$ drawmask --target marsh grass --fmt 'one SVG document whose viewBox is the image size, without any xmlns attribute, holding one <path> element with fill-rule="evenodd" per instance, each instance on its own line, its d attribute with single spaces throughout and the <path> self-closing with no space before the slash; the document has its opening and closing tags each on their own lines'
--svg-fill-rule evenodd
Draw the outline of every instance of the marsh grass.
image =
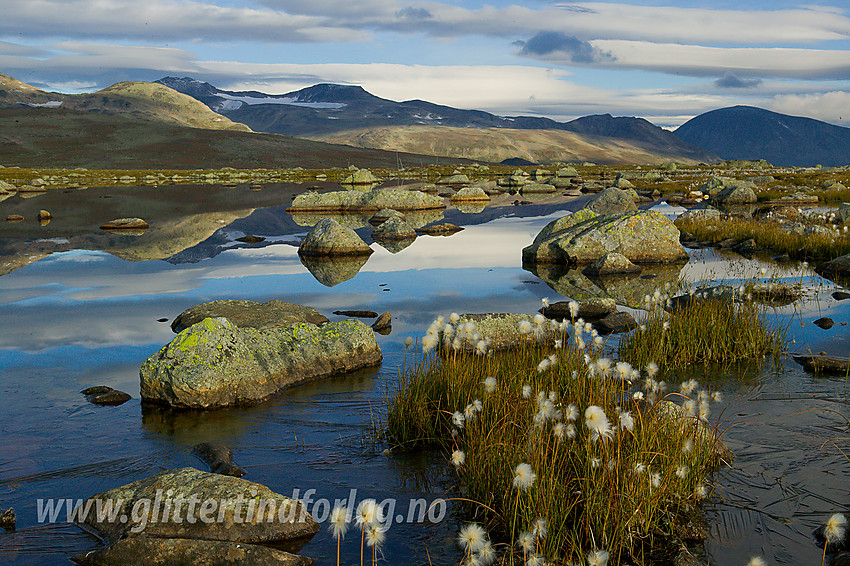
<svg viewBox="0 0 850 566">
<path fill-rule="evenodd" d="M 671 540 L 670 518 L 695 510 L 710 490 L 705 483 L 716 461 L 714 432 L 696 416 L 669 410 L 670 402 L 662 399 L 664 385 L 650 378 L 642 380 L 641 372 L 601 357 L 600 348 L 583 347 L 582 332 L 571 328 L 571 340 L 564 328 L 559 349 L 553 340 L 524 344 L 514 350 L 477 355 L 447 348 L 424 355 L 411 353 L 395 387 L 387 392 L 386 440 L 399 447 L 436 445 L 447 454 L 463 453 L 462 463 L 452 458 L 464 497 L 475 502 L 476 513 L 485 516 L 495 540 L 500 540 L 506 564 L 524 563 L 534 555 L 559 563 L 584 562 L 589 552 L 604 549 L 611 553 L 610 564 L 641 563 L 653 552 Z M 519 464 L 528 464 L 535 477 L 530 485 L 518 483 Z M 709 393 L 692 391 L 693 402 L 708 405 Z M 555 354 L 556 361 L 538 372 L 538 362 Z M 677 393 L 668 398 L 683 401 Z M 455 414 L 466 414 L 462 422 Z"/>
<path fill-rule="evenodd" d="M 683 369 L 694 364 L 726 366 L 743 362 L 761 363 L 766 357 L 777 361 L 784 349 L 788 331 L 771 323 L 762 307 L 752 301 L 744 300 L 739 301 L 709 297 L 690 301 L 686 307 L 667 314 L 659 305 L 650 310 L 641 322 L 641 327 L 632 332 L 619 343 L 618 355 L 639 365 L 654 361 L 666 369 Z"/>
<path fill-rule="evenodd" d="M 829 260 L 850 253 L 850 238 L 838 234 L 834 236 L 817 234 L 801 235 L 782 230 L 780 224 L 769 222 L 746 219 L 726 219 L 721 222 L 715 222 L 696 219 L 680 219 L 675 222 L 680 231 L 690 233 L 696 240 L 716 243 L 729 239 L 740 241 L 752 238 L 760 248 L 768 249 L 778 253 L 787 253 L 793 258 L 820 260 Z"/>
</svg>

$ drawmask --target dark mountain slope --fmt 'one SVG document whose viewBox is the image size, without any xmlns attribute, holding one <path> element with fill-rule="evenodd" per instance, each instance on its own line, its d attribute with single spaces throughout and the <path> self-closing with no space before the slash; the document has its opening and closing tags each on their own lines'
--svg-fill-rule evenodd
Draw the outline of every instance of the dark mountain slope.
<svg viewBox="0 0 850 566">
<path fill-rule="evenodd" d="M 736 106 L 712 111 L 695 117 L 678 128 L 674 133 L 684 141 L 704 148 L 725 159 L 764 159 L 777 166 L 812 166 L 818 164 L 826 166 L 838 166 L 850 163 L 850 129 L 837 126 L 809 118 L 790 116 L 750 106 Z"/>
</svg>

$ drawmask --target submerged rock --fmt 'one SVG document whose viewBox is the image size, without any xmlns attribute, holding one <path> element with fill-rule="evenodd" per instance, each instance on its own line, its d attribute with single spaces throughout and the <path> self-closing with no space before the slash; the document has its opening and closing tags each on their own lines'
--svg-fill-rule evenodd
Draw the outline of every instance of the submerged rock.
<svg viewBox="0 0 850 566">
<path fill-rule="evenodd" d="M 549 223 L 539 234 L 531 245 L 523 249 L 523 262 L 534 263 L 589 263 L 610 252 L 620 253 L 634 263 L 675 263 L 688 261 L 688 254 L 679 241 L 680 232 L 664 214 L 656 211 L 636 211 L 617 214 L 598 215 L 592 211 L 585 209 Z"/>
<path fill-rule="evenodd" d="M 850 372 L 850 359 L 829 356 L 811 355 L 796 355 L 792 358 L 802 366 L 806 372 L 817 374 L 845 376 Z"/>
<path fill-rule="evenodd" d="M 239 328 L 252 328 L 263 329 L 268 327 L 283 326 L 299 322 L 306 322 L 318 325 L 326 323 L 329 319 L 311 307 L 299 305 L 278 300 L 274 300 L 263 303 L 246 300 L 218 300 L 197 305 L 185 310 L 174 319 L 171 325 L 172 330 L 177 333 L 207 318 L 225 317 Z"/>
<path fill-rule="evenodd" d="M 560 301 L 549 305 L 541 310 L 542 314 L 547 318 L 558 320 L 569 320 L 581 318 L 589 322 L 601 319 L 617 311 L 617 305 L 615 300 L 611 298 L 603 298 L 591 298 L 576 302 L 578 306 L 577 312 L 574 317 L 570 310 L 569 306 L 572 301 Z"/>
<path fill-rule="evenodd" d="M 522 344 L 559 337 L 560 333 L 552 329 L 551 321 L 544 319 L 541 325 L 536 324 L 533 317 L 527 314 L 509 313 L 485 313 L 481 314 L 465 314 L 461 316 L 456 326 L 458 334 L 463 326 L 469 323 L 474 325 L 473 334 L 480 334 L 480 339 L 486 342 L 488 351 L 498 351 L 518 347 Z M 461 348 L 468 351 L 475 350 L 477 343 L 468 340 L 461 343 Z M 526 333 L 522 332 L 519 325 L 527 321 L 530 332 Z"/>
<path fill-rule="evenodd" d="M 203 442 L 195 445 L 192 449 L 192 454 L 200 459 L 209 466 L 210 472 L 218 474 L 240 478 L 245 475 L 245 470 L 233 463 L 233 449 L 220 443 Z"/>
<path fill-rule="evenodd" d="M 225 318 L 206 318 L 179 333 L 171 342 L 145 361 L 140 370 L 141 394 L 143 401 L 179 408 L 202 409 L 261 402 L 294 385 L 379 364 L 383 358 L 371 328 L 354 319 L 327 323 L 320 327 L 309 323 L 298 323 L 261 329 L 239 328 Z"/>
<path fill-rule="evenodd" d="M 166 471 L 92 496 L 84 504 L 111 502 L 118 509 L 113 520 L 93 512 L 86 515 L 83 525 L 91 529 L 108 542 L 144 535 L 161 539 L 196 539 L 208 541 L 227 541 L 253 543 L 267 543 L 311 537 L 320 527 L 301 502 L 274 492 L 266 486 L 242 479 L 200 471 L 194 468 L 187 467 Z M 128 520 L 117 520 L 123 516 Z"/>
<path fill-rule="evenodd" d="M 300 256 L 340 256 L 369 255 L 374 251 L 350 228 L 344 227 L 332 218 L 325 218 L 317 223 L 308 233 L 297 249 Z"/>
<path fill-rule="evenodd" d="M 324 285 L 330 287 L 351 279 L 356 276 L 368 260 L 369 255 L 343 256 L 312 256 L 300 255 L 299 258 L 301 262 L 308 270 L 315 279 Z"/>
<path fill-rule="evenodd" d="M 132 398 L 129 394 L 119 391 L 107 386 L 95 386 L 82 390 L 81 392 L 89 402 L 99 405 L 109 405 L 116 406 L 124 403 Z"/>
<path fill-rule="evenodd" d="M 101 230 L 112 231 L 121 231 L 125 230 L 134 231 L 143 231 L 149 229 L 149 224 L 144 220 L 140 218 L 118 218 L 105 223 L 100 226 Z"/>
<path fill-rule="evenodd" d="M 314 560 L 265 546 L 238 542 L 173 538 L 164 538 L 141 536 L 121 540 L 109 547 L 77 555 L 71 558 L 72 562 L 82 566 L 170 566 L 181 565 L 204 566 L 309 566 Z"/>
<path fill-rule="evenodd" d="M 638 323 L 630 313 L 623 311 L 618 311 L 608 315 L 594 323 L 594 326 L 600 334 L 604 335 L 627 332 L 634 329 L 638 328 Z"/>
</svg>

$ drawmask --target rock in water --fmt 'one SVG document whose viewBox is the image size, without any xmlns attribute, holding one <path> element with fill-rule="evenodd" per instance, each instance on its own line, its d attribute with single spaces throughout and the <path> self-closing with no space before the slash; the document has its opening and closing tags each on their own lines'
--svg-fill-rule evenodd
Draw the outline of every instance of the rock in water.
<svg viewBox="0 0 850 566">
<path fill-rule="evenodd" d="M 195 445 L 192 450 L 192 454 L 200 459 L 209 466 L 210 472 L 240 478 L 245 475 L 245 470 L 233 463 L 233 450 L 229 447 L 219 443 L 204 442 Z"/>
<path fill-rule="evenodd" d="M 630 313 L 623 311 L 619 311 L 608 315 L 598 321 L 594 325 L 600 334 L 606 335 L 614 333 L 618 333 L 627 332 L 638 327 L 638 324 Z"/>
<path fill-rule="evenodd" d="M 588 202 L 586 208 L 598 214 L 603 214 L 622 213 L 636 210 L 637 207 L 632 196 L 622 189 L 615 187 L 610 187 L 601 191 Z"/>
<path fill-rule="evenodd" d="M 822 317 L 812 322 L 817 326 L 825 330 L 830 329 L 834 325 L 834 321 L 828 317 Z"/>
<path fill-rule="evenodd" d="M 827 356 L 811 355 L 797 355 L 792 357 L 797 363 L 801 364 L 806 372 L 817 374 L 843 376 L 850 374 L 850 359 Z"/>
<path fill-rule="evenodd" d="M 124 539 L 107 548 L 74 556 L 70 560 L 81 566 L 170 566 L 181 565 L 204 566 L 308 566 L 313 563 L 311 559 L 261 545 L 223 541 L 182 539 L 174 538 L 168 539 L 142 536 Z"/>
<path fill-rule="evenodd" d="M 523 249 L 523 263 L 589 263 L 610 252 L 620 253 L 634 263 L 675 263 L 688 261 L 688 254 L 679 241 L 680 232 L 664 214 L 656 211 L 637 211 L 614 214 L 599 215 L 590 210 L 585 209 L 554 221 L 543 228 L 531 245 Z"/>
<path fill-rule="evenodd" d="M 397 217 L 392 217 L 381 224 L 373 230 L 372 237 L 376 240 L 408 240 L 415 239 L 417 235 L 414 229 L 403 220 Z"/>
<path fill-rule="evenodd" d="M 275 395 L 284 389 L 305 382 L 379 364 L 383 357 L 372 330 L 362 322 L 352 319 L 324 324 L 320 327 L 307 322 L 263 329 L 239 328 L 225 318 L 206 318 L 179 333 L 171 342 L 145 361 L 140 370 L 142 401 L 180 408 L 204 409 L 239 404 L 258 403 Z"/>
<path fill-rule="evenodd" d="M 82 506 L 100 501 L 101 506 L 108 502 L 118 508 L 113 519 L 94 512 L 88 513 L 83 520 L 83 525 L 93 530 L 110 543 L 141 535 L 167 539 L 192 539 L 260 543 L 266 543 L 310 537 L 318 531 L 319 525 L 300 502 L 275 492 L 263 485 L 242 479 L 200 471 L 194 468 L 188 467 L 166 471 L 92 496 Z M 129 519 L 121 522 L 121 515 Z"/>
<path fill-rule="evenodd" d="M 11 508 L 4 511 L 0 512 L 0 527 L 8 531 L 14 531 L 16 527 L 16 518 L 15 514 L 14 509 Z"/>
<path fill-rule="evenodd" d="M 260 329 L 275 326 L 284 326 L 298 322 L 307 322 L 320 326 L 329 320 L 313 308 L 277 300 L 262 303 L 246 300 L 218 300 L 197 305 L 184 311 L 173 320 L 171 327 L 174 332 L 179 332 L 206 318 L 225 317 L 240 328 L 250 327 Z"/>
<path fill-rule="evenodd" d="M 132 398 L 129 394 L 119 391 L 107 386 L 95 386 L 85 389 L 81 392 L 90 403 L 101 405 L 121 405 Z"/>
<path fill-rule="evenodd" d="M 587 321 L 594 321 L 605 317 L 617 311 L 617 305 L 615 300 L 610 298 L 591 298 L 578 302 L 578 310 L 574 317 L 569 308 L 570 301 L 560 301 L 543 308 L 541 311 L 544 316 L 551 319 L 560 320 L 569 320 L 581 318 Z"/>
<path fill-rule="evenodd" d="M 298 248 L 298 255 L 317 256 L 340 256 L 363 255 L 371 254 L 373 250 L 350 228 L 342 226 L 335 220 L 331 218 L 324 218 L 311 229 Z"/>
<path fill-rule="evenodd" d="M 105 223 L 100 226 L 101 229 L 109 231 L 119 231 L 123 230 L 138 231 L 143 231 L 148 229 L 149 225 L 146 221 L 140 218 L 119 218 Z"/>
<path fill-rule="evenodd" d="M 379 316 L 372 326 L 372 330 L 379 331 L 385 330 L 391 328 L 392 324 L 392 320 L 390 312 L 385 312 Z"/>
</svg>

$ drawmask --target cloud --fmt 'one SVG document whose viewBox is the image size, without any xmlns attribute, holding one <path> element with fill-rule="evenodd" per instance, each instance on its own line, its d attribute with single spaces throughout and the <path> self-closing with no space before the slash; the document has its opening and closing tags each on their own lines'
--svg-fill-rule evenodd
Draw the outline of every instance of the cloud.
<svg viewBox="0 0 850 566">
<path fill-rule="evenodd" d="M 516 42 L 521 46 L 520 55 L 536 56 L 544 58 L 550 56 L 567 57 L 570 62 L 587 64 L 605 60 L 613 60 L 611 53 L 601 51 L 586 41 L 582 41 L 572 36 L 559 32 L 546 31 L 538 33 L 527 41 Z"/>
<path fill-rule="evenodd" d="M 723 77 L 717 79 L 713 84 L 719 88 L 724 88 L 747 89 L 756 88 L 762 83 L 762 79 L 742 79 L 730 72 L 726 72 Z"/>
<path fill-rule="evenodd" d="M 850 92 L 846 91 L 831 91 L 833 92 L 817 93 L 800 95 L 796 94 L 789 94 L 776 96 L 765 106 L 773 111 L 796 116 L 805 116 L 833 123 L 850 124 Z"/>
<path fill-rule="evenodd" d="M 416 8 L 408 6 L 395 13 L 396 17 L 403 19 L 420 20 L 425 20 L 433 17 L 430 11 L 424 8 Z"/>
</svg>

